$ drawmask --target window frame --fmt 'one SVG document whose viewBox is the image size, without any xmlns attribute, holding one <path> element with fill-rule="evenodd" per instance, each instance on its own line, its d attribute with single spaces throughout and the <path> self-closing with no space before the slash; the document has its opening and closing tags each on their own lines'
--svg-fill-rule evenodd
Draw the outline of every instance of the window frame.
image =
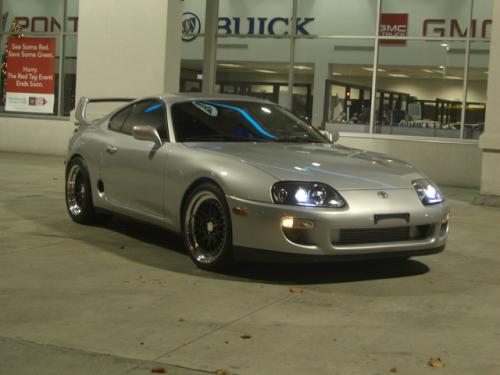
<svg viewBox="0 0 500 375">
<path fill-rule="evenodd" d="M 170 142 L 171 137 L 170 137 L 167 107 L 164 100 L 156 98 L 145 98 L 131 103 L 118 111 L 109 119 L 107 126 L 107 130 L 114 132 L 133 137 L 132 133 L 127 132 L 123 131 L 123 127 L 134 111 L 136 106 L 147 102 L 155 103 L 151 105 L 161 104 L 163 124 L 162 125 L 165 130 L 166 138 L 162 138 L 160 133 L 156 127 L 156 129 L 162 141 L 162 142 L 166 143 Z M 112 129 L 110 125 L 114 118 L 120 114 L 126 111 L 130 111 L 124 119 L 122 124 L 119 129 Z M 137 125 L 145 125 L 143 124 L 134 124 Z"/>
<path fill-rule="evenodd" d="M 78 44 L 78 32 L 67 31 L 68 2 L 72 0 L 61 0 L 60 14 L 63 18 L 60 23 L 60 30 L 56 32 L 32 32 L 29 30 L 22 30 L 23 37 L 56 37 L 56 44 L 60 44 L 59 50 L 56 50 L 56 57 L 59 61 L 59 66 L 54 73 L 54 77 L 58 76 L 55 84 L 56 89 L 54 93 L 56 97 L 55 104 L 57 111 L 55 114 L 47 114 L 37 113 L 1 111 L 0 117 L 13 118 L 17 118 L 38 119 L 66 121 L 70 119 L 71 115 L 64 115 L 64 99 L 65 75 L 66 45 L 68 36 L 75 36 Z M 10 25 L 6 25 L 6 31 L 0 32 L 0 40 L 5 39 L 5 43 L 10 36 L 17 36 L 17 34 L 10 31 Z M 78 13 L 75 17 L 79 17 Z M 76 95 L 74 99 L 76 101 Z"/>
</svg>

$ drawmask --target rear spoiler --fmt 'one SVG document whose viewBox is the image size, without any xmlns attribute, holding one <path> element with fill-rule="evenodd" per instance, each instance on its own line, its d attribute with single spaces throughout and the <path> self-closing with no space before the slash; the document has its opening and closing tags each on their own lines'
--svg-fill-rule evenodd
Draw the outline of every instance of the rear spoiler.
<svg viewBox="0 0 500 375">
<path fill-rule="evenodd" d="M 89 103 L 93 103 L 116 102 L 130 102 L 136 99 L 131 98 L 95 98 L 81 97 L 75 112 L 76 121 L 76 125 L 91 125 L 92 121 L 88 120 L 86 117 L 86 110 Z"/>
</svg>

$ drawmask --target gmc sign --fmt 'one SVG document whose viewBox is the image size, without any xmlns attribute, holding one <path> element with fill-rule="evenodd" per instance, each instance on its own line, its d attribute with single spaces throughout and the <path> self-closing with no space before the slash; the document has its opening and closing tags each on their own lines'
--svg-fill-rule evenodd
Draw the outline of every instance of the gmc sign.
<svg viewBox="0 0 500 375">
<path fill-rule="evenodd" d="M 461 28 L 459 21 L 455 19 L 448 20 L 444 19 L 426 19 L 423 23 L 423 30 L 422 32 L 424 37 L 428 36 L 437 37 L 467 37 L 467 26 Z M 480 22 L 474 18 L 471 22 L 471 32 L 470 36 L 474 38 L 478 36 L 478 31 L 481 38 L 488 38 L 491 27 L 492 21 L 491 19 L 486 19 Z"/>
<path fill-rule="evenodd" d="M 379 36 L 401 36 L 403 37 L 408 35 L 408 14 L 396 13 L 386 13 L 380 15 L 380 21 Z M 405 45 L 407 41 L 403 40 L 381 40 L 380 43 L 383 44 L 390 44 Z"/>
</svg>

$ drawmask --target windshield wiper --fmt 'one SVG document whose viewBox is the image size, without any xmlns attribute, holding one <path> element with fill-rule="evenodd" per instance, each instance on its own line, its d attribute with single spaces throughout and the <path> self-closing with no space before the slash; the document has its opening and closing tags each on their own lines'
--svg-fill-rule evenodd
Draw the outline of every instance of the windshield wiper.
<svg viewBox="0 0 500 375">
<path fill-rule="evenodd" d="M 279 137 L 275 140 L 278 142 L 284 142 L 303 143 L 318 143 L 318 141 L 308 136 L 307 137 L 301 136 L 285 136 L 283 137 Z"/>
</svg>

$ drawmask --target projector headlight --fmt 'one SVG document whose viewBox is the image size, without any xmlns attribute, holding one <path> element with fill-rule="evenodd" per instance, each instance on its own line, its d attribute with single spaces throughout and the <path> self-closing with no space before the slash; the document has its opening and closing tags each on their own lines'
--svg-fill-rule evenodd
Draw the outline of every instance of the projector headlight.
<svg viewBox="0 0 500 375">
<path fill-rule="evenodd" d="M 328 185 L 322 183 L 314 182 L 280 181 L 274 184 L 272 188 L 272 196 L 274 202 L 280 204 L 312 207 L 335 208 L 342 208 L 346 206 L 346 202 L 340 194 L 334 189 Z"/>
<path fill-rule="evenodd" d="M 444 201 L 444 200 L 438 188 L 429 181 L 425 179 L 421 179 L 412 181 L 413 186 L 416 190 L 417 194 L 424 205 L 431 205 L 440 203 Z"/>
</svg>

